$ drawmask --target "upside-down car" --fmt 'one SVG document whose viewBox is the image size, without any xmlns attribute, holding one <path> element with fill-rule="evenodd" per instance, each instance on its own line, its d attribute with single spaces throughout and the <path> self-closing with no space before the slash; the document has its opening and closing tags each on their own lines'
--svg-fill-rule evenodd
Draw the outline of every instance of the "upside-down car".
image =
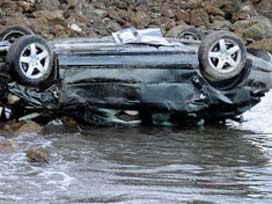
<svg viewBox="0 0 272 204">
<path fill-rule="evenodd" d="M 106 110 L 114 110 L 114 113 L 131 113 L 135 116 L 139 112 L 139 118 L 146 122 L 152 121 L 152 114 L 168 114 L 182 117 L 188 115 L 209 120 L 224 120 L 228 118 L 235 119 L 252 107 L 256 105 L 272 85 L 272 63 L 257 56 L 249 54 L 242 40 L 233 34 L 225 31 L 213 32 L 205 37 L 201 41 L 190 36 L 190 32 L 178 38 L 163 38 L 159 29 L 137 30 L 133 28 L 121 30 L 107 37 L 97 38 L 79 38 L 57 39 L 47 41 L 24 28 L 16 26 L 3 30 L 0 36 L 0 44 L 1 68 L 12 79 L 7 82 L 7 94 L 2 95 L 1 101 L 3 114 L 7 119 L 14 117 L 18 118 L 35 112 L 37 116 L 46 115 L 52 118 L 61 115 L 68 115 L 89 123 L 99 123 Z M 16 102 L 10 102 L 9 98 L 18 98 Z"/>
</svg>

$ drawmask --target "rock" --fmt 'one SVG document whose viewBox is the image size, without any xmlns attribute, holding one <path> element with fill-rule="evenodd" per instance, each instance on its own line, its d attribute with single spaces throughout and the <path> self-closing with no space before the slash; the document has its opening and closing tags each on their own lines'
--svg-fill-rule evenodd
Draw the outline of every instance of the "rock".
<svg viewBox="0 0 272 204">
<path fill-rule="evenodd" d="M 34 15 L 36 18 L 33 23 L 33 25 L 35 33 L 38 33 L 48 38 L 50 38 L 50 35 L 61 37 L 62 36 L 67 36 L 66 33 L 67 32 L 60 32 L 64 35 L 59 35 L 55 34 L 57 33 L 56 31 L 52 31 L 52 27 L 53 29 L 55 25 L 61 25 L 66 27 L 67 26 L 68 27 L 65 21 L 64 14 L 65 13 L 61 10 L 57 10 L 53 11 L 44 10 L 42 11 L 37 11 L 33 13 L 33 17 Z"/>
<path fill-rule="evenodd" d="M 8 131 L 9 132 L 15 136 L 17 136 L 23 133 L 35 133 L 39 134 L 42 133 L 42 127 L 38 124 L 32 121 L 24 121 L 18 122 L 14 121 L 10 121 L 5 125 L 4 130 Z"/>
<path fill-rule="evenodd" d="M 108 9 L 109 17 L 118 23 L 122 25 L 123 25 L 127 22 L 125 21 L 129 21 L 127 20 L 129 19 L 124 16 L 123 15 L 124 10 L 122 10 L 112 7 L 111 7 Z M 126 11 L 125 14 L 126 16 Z"/>
<path fill-rule="evenodd" d="M 257 11 L 261 14 L 265 16 L 271 20 L 272 20 L 272 1 L 270 0 L 261 0 L 256 3 L 258 3 L 256 7 Z"/>
<path fill-rule="evenodd" d="M 272 38 L 267 38 L 269 39 L 264 39 L 257 41 L 256 41 L 248 46 L 248 48 L 253 49 L 265 51 L 272 52 Z"/>
<path fill-rule="evenodd" d="M 200 8 L 202 3 L 202 0 L 188 0 L 187 7 L 190 9 Z"/>
<path fill-rule="evenodd" d="M 233 22 L 241 20 L 250 20 L 251 17 L 250 14 L 249 14 L 246 12 L 237 12 L 239 13 L 234 13 L 232 17 L 232 20 Z"/>
<path fill-rule="evenodd" d="M 66 21 L 66 25 L 67 23 L 68 27 L 70 27 L 74 24 L 76 24 L 81 30 L 88 25 L 88 22 L 86 17 L 80 14 L 73 14 L 75 13 L 71 14 L 67 20 Z"/>
<path fill-rule="evenodd" d="M 13 16 L 16 12 L 20 12 L 21 8 L 17 6 L 16 2 L 8 0 L 1 0 L 0 4 L 0 8 L 2 9 L 4 15 L 11 16 Z"/>
<path fill-rule="evenodd" d="M 27 150 L 26 155 L 29 161 L 32 162 L 49 163 L 50 158 L 50 154 L 49 154 L 48 150 L 42 147 L 35 147 L 33 146 L 31 147 Z"/>
<path fill-rule="evenodd" d="M 190 21 L 190 13 L 187 11 L 180 9 L 182 10 L 178 10 L 176 13 L 176 17 L 178 21 L 183 21 L 187 23 L 191 22 Z"/>
<path fill-rule="evenodd" d="M 93 9 L 91 12 L 91 13 L 93 16 L 97 16 L 102 19 L 104 18 L 108 15 L 107 11 L 100 9 Z"/>
<path fill-rule="evenodd" d="M 64 12 L 61 10 L 50 11 L 48 10 L 45 10 L 41 11 L 37 11 L 33 13 L 33 16 L 37 17 L 35 18 L 43 17 L 47 19 L 47 21 L 52 23 L 53 24 L 59 23 L 63 23 L 64 19 L 65 20 L 64 16 Z"/>
<path fill-rule="evenodd" d="M 28 27 L 32 24 L 28 21 L 30 20 L 23 17 L 24 16 L 17 15 L 15 16 L 5 16 L 1 18 L 0 16 L 0 24 L 2 24 L 3 25 L 1 29 L 3 29 L 8 26 L 13 25 L 21 25 L 25 27 Z"/>
<path fill-rule="evenodd" d="M 78 32 L 82 32 L 82 30 L 78 25 L 74 24 L 70 25 L 69 24 L 69 28 L 70 28 L 74 31 Z"/>
<path fill-rule="evenodd" d="M 216 16 L 210 15 L 209 17 L 210 19 L 210 23 L 211 21 L 210 27 L 212 27 L 213 26 L 215 22 L 222 21 L 226 21 L 226 19 L 222 16 Z"/>
<path fill-rule="evenodd" d="M 225 14 L 222 10 L 216 7 L 207 5 L 207 6 L 204 7 L 204 8 L 208 14 L 213 15 L 224 16 Z"/>
<path fill-rule="evenodd" d="M 170 18 L 174 18 L 175 16 L 175 14 L 172 9 L 168 8 L 164 8 L 166 9 L 162 9 L 161 13 L 162 15 L 167 17 Z"/>
<path fill-rule="evenodd" d="M 8 101 L 7 104 L 9 105 L 13 105 L 17 103 L 20 99 L 20 98 L 14 95 L 10 94 L 8 94 L 7 101 Z"/>
<path fill-rule="evenodd" d="M 209 16 L 208 14 L 204 9 L 200 8 L 199 9 L 195 9 L 191 11 L 191 19 L 190 24 L 197 26 L 206 26 L 206 28 L 209 24 Z"/>
<path fill-rule="evenodd" d="M 18 7 L 22 8 L 22 11 L 25 12 L 31 12 L 32 11 L 34 6 L 32 2 L 22 1 L 18 1 L 17 3 Z"/>
<path fill-rule="evenodd" d="M 231 24 L 231 22 L 226 20 L 221 21 L 223 20 L 217 21 L 219 20 L 215 20 L 213 23 L 212 25 L 211 23 L 210 29 L 213 30 L 230 30 Z"/>
<path fill-rule="evenodd" d="M 247 1 L 242 4 L 241 12 L 244 12 L 249 14 L 250 16 L 254 16 L 258 15 L 256 9 L 251 1 Z"/>
<path fill-rule="evenodd" d="M 55 37 L 68 37 L 72 35 L 70 31 L 65 26 L 61 25 L 52 25 L 54 26 L 50 27 L 49 33 L 53 35 Z"/>
<path fill-rule="evenodd" d="M 116 0 L 111 3 L 112 6 L 116 6 L 118 8 L 122 9 L 126 9 L 129 5 L 127 2 L 120 0 Z"/>
<path fill-rule="evenodd" d="M 248 20 L 238 21 L 232 26 L 232 30 L 234 30 L 236 34 L 246 39 L 249 38 L 256 40 L 258 40 L 269 37 L 272 37 L 272 26 L 271 22 L 267 18 L 260 16 L 255 16 L 257 17 L 252 17 L 252 18 Z"/>
<path fill-rule="evenodd" d="M 121 26 L 117 23 L 111 19 L 109 18 L 104 18 L 101 23 L 100 27 L 100 31 L 102 35 L 108 35 L 121 29 Z"/>
<path fill-rule="evenodd" d="M 78 125 L 77 121 L 70 117 L 65 116 L 61 118 L 61 122 L 62 121 L 64 126 L 67 128 L 77 128 L 78 126 Z"/>
<path fill-rule="evenodd" d="M 150 0 L 136 0 L 135 5 L 136 3 L 136 6 L 142 5 L 151 6 L 152 4 Z"/>
<path fill-rule="evenodd" d="M 176 23 L 173 19 L 165 17 L 162 17 L 161 20 L 161 28 L 163 32 L 164 33 L 168 31 L 172 28 L 176 26 Z"/>
<path fill-rule="evenodd" d="M 35 22 L 34 20 L 32 21 L 33 29 L 34 32 L 42 35 L 43 36 L 48 37 L 48 33 L 49 34 L 51 29 L 49 25 L 49 23 L 47 17 L 43 16 L 40 17 L 35 19 Z"/>
<path fill-rule="evenodd" d="M 66 1 L 69 8 L 74 8 L 79 4 L 80 3 L 78 2 L 82 0 L 68 0 Z"/>
<path fill-rule="evenodd" d="M 37 8 L 38 6 L 38 10 L 43 10 L 54 11 L 59 9 L 60 5 L 60 4 L 59 0 L 40 0 L 40 3 L 39 1 Z"/>
<path fill-rule="evenodd" d="M 221 8 L 223 11 L 228 12 L 231 14 L 237 12 L 241 10 L 242 4 L 240 0 L 227 0 L 229 1 L 228 4 L 227 4 Z"/>
<path fill-rule="evenodd" d="M 4 140 L 5 141 L 0 141 L 0 153 L 11 153 L 15 151 L 15 149 L 13 145 L 13 144 L 8 141 Z"/>
<path fill-rule="evenodd" d="M 147 12 L 142 11 L 138 11 L 140 12 L 135 13 L 131 20 L 132 21 L 132 25 L 133 25 L 137 28 L 144 28 L 148 26 L 150 22 L 150 17 L 145 13 Z"/>
</svg>

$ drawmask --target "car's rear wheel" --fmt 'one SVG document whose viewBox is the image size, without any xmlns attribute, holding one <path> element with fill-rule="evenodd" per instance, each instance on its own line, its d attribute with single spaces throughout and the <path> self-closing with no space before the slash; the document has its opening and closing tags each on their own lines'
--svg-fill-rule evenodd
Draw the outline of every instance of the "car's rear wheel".
<svg viewBox="0 0 272 204">
<path fill-rule="evenodd" d="M 201 41 L 203 38 L 203 33 L 194 27 L 192 26 L 185 25 L 182 25 L 175 27 L 172 29 L 167 33 L 166 37 L 171 38 L 179 39 L 190 40 Z"/>
<path fill-rule="evenodd" d="M 7 63 L 10 65 L 11 73 L 19 83 L 26 85 L 36 86 L 40 85 L 46 81 L 52 73 L 54 60 L 53 53 L 51 49 L 45 40 L 40 37 L 36 36 L 24 36 L 19 39 L 14 43 L 13 43 L 8 51 L 7 58 Z"/>
<path fill-rule="evenodd" d="M 246 56 L 246 50 L 245 46 L 239 37 L 229 32 L 223 31 L 215 32 L 208 35 L 202 42 L 199 48 L 198 54 L 199 62 L 199 67 L 202 74 L 208 81 L 217 83 L 226 81 L 229 83 L 230 80 L 235 79 L 240 75 L 241 75 L 245 67 L 247 59 Z"/>
<path fill-rule="evenodd" d="M 14 43 L 17 39 L 27 35 L 34 35 L 34 34 L 30 29 L 20 26 L 14 26 L 4 29 L 0 34 L 0 41 L 9 41 L 10 43 Z"/>
</svg>

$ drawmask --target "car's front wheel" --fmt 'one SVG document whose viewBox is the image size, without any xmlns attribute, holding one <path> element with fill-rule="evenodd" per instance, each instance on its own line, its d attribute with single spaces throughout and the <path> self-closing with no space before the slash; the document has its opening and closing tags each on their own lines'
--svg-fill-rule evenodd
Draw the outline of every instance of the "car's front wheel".
<svg viewBox="0 0 272 204">
<path fill-rule="evenodd" d="M 8 51 L 7 58 L 6 57 L 7 62 L 10 66 L 11 72 L 18 83 L 20 83 L 24 85 L 37 86 L 43 83 L 48 79 L 52 72 L 53 68 L 53 63 L 54 59 L 52 50 L 45 40 L 40 37 L 36 36 L 24 36 L 19 39 L 14 43 L 11 46 Z"/>
<path fill-rule="evenodd" d="M 229 32 L 223 31 L 215 32 L 208 35 L 202 42 L 199 48 L 198 54 L 199 62 L 199 67 L 202 74 L 208 81 L 217 83 L 218 82 L 222 82 L 231 80 L 237 78 L 237 76 L 241 75 L 245 67 L 247 59 L 247 55 L 246 48 L 240 38 L 233 34 Z"/>
</svg>

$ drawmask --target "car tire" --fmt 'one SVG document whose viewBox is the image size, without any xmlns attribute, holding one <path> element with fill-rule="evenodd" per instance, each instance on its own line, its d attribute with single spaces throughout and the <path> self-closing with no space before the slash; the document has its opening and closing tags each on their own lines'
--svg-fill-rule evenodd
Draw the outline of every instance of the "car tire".
<svg viewBox="0 0 272 204">
<path fill-rule="evenodd" d="M 54 57 L 53 53 L 50 47 L 44 39 L 40 37 L 36 36 L 24 36 L 19 39 L 14 43 L 10 47 L 7 54 L 6 60 L 10 68 L 11 73 L 17 82 L 24 85 L 38 86 L 44 83 L 49 77 L 53 71 Z"/>
<path fill-rule="evenodd" d="M 217 83 L 231 80 L 237 77 L 244 71 L 247 59 L 247 55 L 246 48 L 241 39 L 232 33 L 224 31 L 220 31 L 218 32 L 214 32 L 206 36 L 203 40 L 198 50 L 199 66 L 200 71 L 202 74 L 208 81 Z"/>
<path fill-rule="evenodd" d="M 192 26 L 185 25 L 181 25 L 176 27 L 175 27 L 168 32 L 166 36 L 166 37 L 171 38 L 179 39 L 190 40 L 201 41 L 203 38 L 204 34 L 200 31 L 194 27 Z"/>
<path fill-rule="evenodd" d="M 15 40 L 21 37 L 28 35 L 34 35 L 34 34 L 30 29 L 20 26 L 13 26 L 5 29 L 0 33 L 0 41 L 9 41 L 10 43 L 14 43 Z"/>
</svg>

